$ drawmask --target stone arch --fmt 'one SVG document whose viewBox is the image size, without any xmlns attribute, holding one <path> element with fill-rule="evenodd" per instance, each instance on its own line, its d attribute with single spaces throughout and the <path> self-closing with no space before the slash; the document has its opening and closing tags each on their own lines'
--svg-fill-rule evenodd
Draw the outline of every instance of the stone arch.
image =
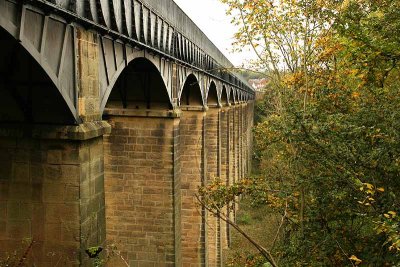
<svg viewBox="0 0 400 267">
<path fill-rule="evenodd" d="M 192 73 L 187 76 L 187 77 L 181 91 L 180 97 L 180 101 L 179 101 L 181 106 L 204 106 L 204 101 L 201 89 L 198 78 Z"/>
<path fill-rule="evenodd" d="M 172 105 L 170 99 L 164 80 L 156 66 L 151 61 L 144 57 L 136 57 L 126 66 L 113 83 L 112 90 L 109 90 L 108 97 L 103 100 L 104 104 L 104 107 L 110 108 L 151 109 L 160 109 L 165 110 L 172 109 Z"/>
<path fill-rule="evenodd" d="M 220 98 L 220 102 L 222 106 L 228 106 L 229 104 L 228 92 L 226 86 L 224 85 L 223 84 L 221 93 Z"/>
<path fill-rule="evenodd" d="M 211 81 L 208 88 L 207 101 L 207 105 L 210 107 L 217 107 L 220 105 L 220 101 L 219 99 L 216 85 L 214 81 Z"/>
<path fill-rule="evenodd" d="M 76 124 L 80 121 L 73 101 L 75 88 L 73 81 L 67 80 L 58 70 L 57 74 L 50 61 L 46 60 L 44 52 L 40 53 L 30 42 L 30 39 L 24 37 L 19 41 L 2 25 L 0 25 L 0 67 L 0 120 L 8 122 L 21 122 L 55 124 Z M 62 85 L 62 81 L 73 87 L 71 88 L 66 88 Z M 69 34 L 68 28 L 66 28 L 65 36 Z M 64 68 L 63 63 L 56 68 Z M 64 47 L 59 49 L 68 49 Z M 72 73 L 70 78 L 73 79 Z"/>
</svg>

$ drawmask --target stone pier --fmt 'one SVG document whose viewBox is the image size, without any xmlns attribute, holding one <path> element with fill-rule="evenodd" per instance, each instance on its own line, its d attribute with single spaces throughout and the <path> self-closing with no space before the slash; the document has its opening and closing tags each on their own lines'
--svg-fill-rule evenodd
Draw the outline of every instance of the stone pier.
<svg viewBox="0 0 400 267">
<path fill-rule="evenodd" d="M 34 257 L 36 266 L 54 266 L 58 264 L 64 266 L 90 266 L 90 261 L 85 252 L 87 248 L 95 246 L 104 246 L 106 233 L 105 224 L 103 154 L 103 134 L 110 131 L 106 123 L 90 123 L 80 126 L 53 127 L 20 125 L 20 127 L 12 126 L 1 126 L 0 152 L 0 255 L 17 253 L 17 257 L 21 257 L 21 253 L 28 251 L 28 257 Z"/>
<path fill-rule="evenodd" d="M 220 147 L 220 130 L 219 126 L 220 122 L 220 109 L 217 105 L 216 107 L 209 107 L 206 114 L 205 121 L 205 130 L 207 135 L 205 148 L 206 162 L 206 170 L 207 184 L 211 184 L 218 178 L 221 176 Z M 206 225 L 207 229 L 207 258 L 208 266 L 212 267 L 219 266 L 221 253 L 221 239 L 220 222 L 215 216 L 208 212 Z"/>
<path fill-rule="evenodd" d="M 107 240 L 109 244 L 114 244 L 122 254 L 130 266 L 180 266 L 181 212 L 181 194 L 179 146 L 179 114 L 172 112 L 144 111 L 108 109 L 105 116 L 112 127 L 112 133 L 105 138 L 105 150 L 106 180 L 105 184 L 106 198 Z M 116 259 L 110 266 L 119 266 Z"/>
<path fill-rule="evenodd" d="M 193 267 L 206 266 L 206 212 L 199 204 L 195 196 L 199 187 L 204 185 L 206 181 L 206 173 L 204 147 L 205 137 L 204 127 L 206 114 L 202 108 L 197 109 L 188 107 L 183 110 L 181 118 L 180 127 L 181 145 L 180 149 L 181 155 L 181 188 L 182 210 L 182 266 Z"/>
</svg>

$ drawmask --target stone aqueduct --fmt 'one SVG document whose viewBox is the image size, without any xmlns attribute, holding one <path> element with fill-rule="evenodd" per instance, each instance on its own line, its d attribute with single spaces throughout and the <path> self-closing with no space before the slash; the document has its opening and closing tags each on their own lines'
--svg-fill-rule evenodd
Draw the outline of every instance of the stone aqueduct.
<svg viewBox="0 0 400 267">
<path fill-rule="evenodd" d="M 229 226 L 209 214 L 197 204 L 194 195 L 199 187 L 219 177 L 228 184 L 240 179 L 249 172 L 254 91 L 238 76 L 230 71 L 232 65 L 182 11 L 170 0 L 0 0 L 0 262 L 6 252 L 25 251 L 26 247 L 37 266 L 92 266 L 84 250 L 90 247 L 115 244 L 123 257 L 132 266 L 221 266 L 224 248 L 228 246 L 230 238 Z M 127 266 L 117 257 L 110 262 L 108 266 Z M 23 243 L 26 238 L 34 242 Z"/>
</svg>

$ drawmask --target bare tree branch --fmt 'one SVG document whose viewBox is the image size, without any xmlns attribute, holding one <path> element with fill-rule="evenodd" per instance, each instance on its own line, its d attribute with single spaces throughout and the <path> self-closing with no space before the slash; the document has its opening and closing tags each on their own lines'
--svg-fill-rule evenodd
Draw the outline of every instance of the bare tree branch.
<svg viewBox="0 0 400 267">
<path fill-rule="evenodd" d="M 221 219 L 230 225 L 236 230 L 252 244 L 264 257 L 273 267 L 278 267 L 278 266 L 275 260 L 270 251 L 261 246 L 255 239 L 251 237 L 234 222 L 230 219 L 228 215 L 224 213 L 218 208 L 212 209 L 214 208 L 209 207 L 201 198 L 201 197 L 196 194 L 196 197 L 200 204 L 211 213 L 215 216 Z"/>
</svg>

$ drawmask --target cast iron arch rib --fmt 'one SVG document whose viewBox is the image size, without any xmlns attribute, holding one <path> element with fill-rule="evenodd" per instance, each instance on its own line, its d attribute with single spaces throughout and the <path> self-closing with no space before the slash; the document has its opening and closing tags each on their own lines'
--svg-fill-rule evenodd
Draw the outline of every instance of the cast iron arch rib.
<svg viewBox="0 0 400 267">
<path fill-rule="evenodd" d="M 233 105 L 235 104 L 235 97 L 234 90 L 235 89 L 231 88 L 229 94 L 229 102 L 232 106 Z"/>
<path fill-rule="evenodd" d="M 152 109 L 161 110 L 167 110 L 172 109 L 172 106 L 168 92 L 161 74 L 156 66 L 149 60 L 143 57 L 139 57 L 132 60 L 128 65 L 118 76 L 113 85 L 105 101 L 105 108 L 115 108 L 148 110 Z"/>
<path fill-rule="evenodd" d="M 223 84 L 220 98 L 220 102 L 222 106 L 228 106 L 229 104 L 228 92 L 225 85 L 224 86 Z"/>
<path fill-rule="evenodd" d="M 60 75 L 56 75 L 57 71 L 52 67 L 52 63 L 45 60 L 45 55 L 38 52 L 25 36 L 20 43 L 7 31 L 2 27 L 0 27 L 0 67 L 0 121 L 7 122 L 22 122 L 48 124 L 75 124 L 79 122 L 75 109 L 68 95 L 60 89 Z"/>
<path fill-rule="evenodd" d="M 180 94 L 180 103 L 181 107 L 202 107 L 204 106 L 204 102 L 198 78 L 193 74 L 189 74 L 186 79 Z"/>
<path fill-rule="evenodd" d="M 67 107 L 66 109 L 72 114 L 74 123 L 79 123 L 80 119 L 78 115 L 77 108 L 74 55 L 75 49 L 75 37 L 73 27 L 60 18 L 48 15 L 38 9 L 34 9 L 29 6 L 23 5 L 9 1 L 0 1 L 0 29 L 8 34 L 8 38 L 12 39 L 21 46 L 40 67 L 61 95 Z"/>
<path fill-rule="evenodd" d="M 169 98 L 169 102 L 172 103 L 171 98 L 171 91 L 172 83 L 171 79 L 168 79 L 168 74 L 171 70 L 172 66 L 169 64 L 165 64 L 165 59 L 158 60 L 152 56 L 145 50 L 139 51 L 128 45 L 124 45 L 105 37 L 100 37 L 100 80 L 101 86 L 100 90 L 101 98 L 100 112 L 103 112 L 109 97 L 114 87 L 122 72 L 135 60 L 139 58 L 144 58 L 152 64 L 157 70 L 161 77 Z"/>
<path fill-rule="evenodd" d="M 208 86 L 207 102 L 207 106 L 210 107 L 218 107 L 220 106 L 220 102 L 218 96 L 217 88 L 215 82 L 213 81 L 211 81 L 209 87 Z"/>
<path fill-rule="evenodd" d="M 243 79 L 238 73 L 229 72 L 229 78 L 213 68 L 229 68 L 234 67 L 229 61 L 180 8 L 171 0 L 87 0 L 83 1 L 69 0 L 31 0 L 29 4 L 49 10 L 56 10 L 58 14 L 70 21 L 72 20 L 95 29 L 100 33 L 109 35 L 113 38 L 123 40 L 124 43 L 135 46 L 146 47 L 156 53 L 164 54 L 171 59 L 180 59 L 181 63 L 189 65 L 233 86 L 240 87 L 254 95 L 254 90 Z M 201 61 L 195 59 L 194 45 L 198 49 L 199 55 L 207 60 Z M 164 46 L 159 45 L 158 39 L 162 39 Z M 158 26 L 166 25 L 161 31 Z"/>
</svg>

